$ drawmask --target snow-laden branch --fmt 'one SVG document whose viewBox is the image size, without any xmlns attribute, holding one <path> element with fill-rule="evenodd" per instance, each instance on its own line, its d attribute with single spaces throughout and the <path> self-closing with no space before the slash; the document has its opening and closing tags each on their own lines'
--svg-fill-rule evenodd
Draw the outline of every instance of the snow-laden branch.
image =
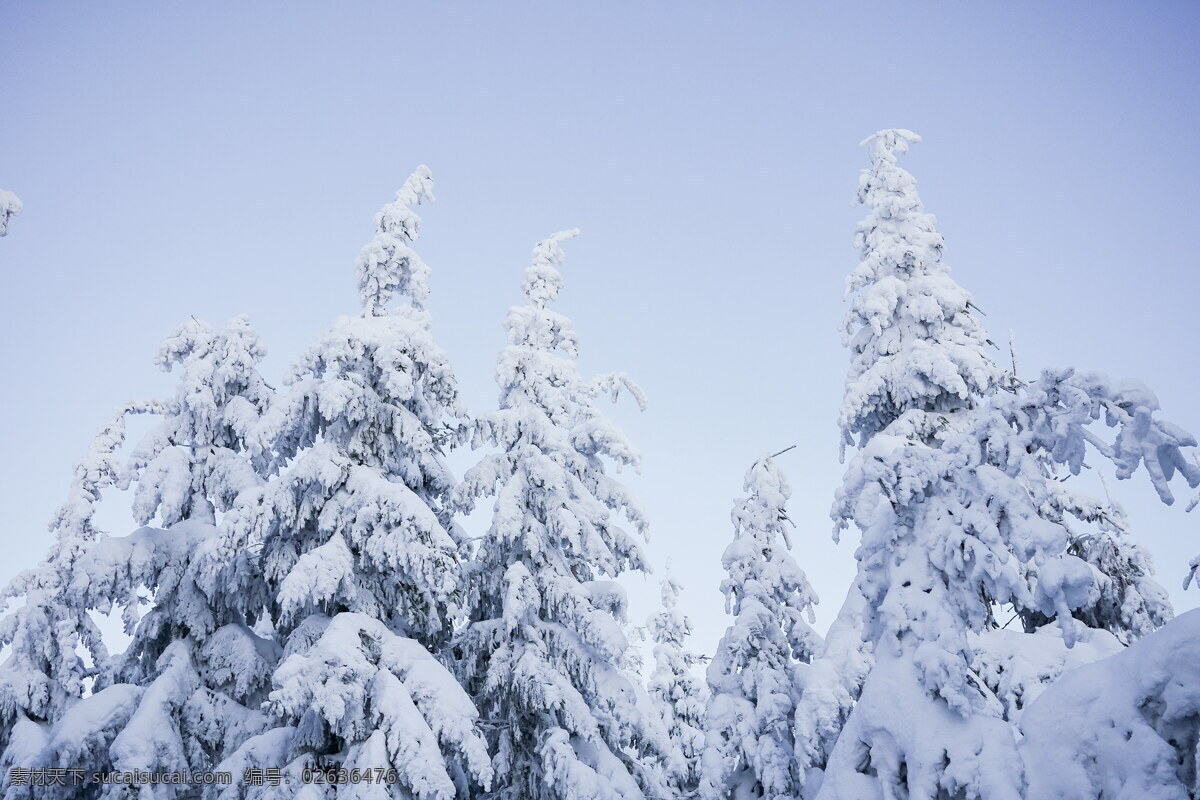
<svg viewBox="0 0 1200 800">
<path fill-rule="evenodd" d="M 19 214 L 23 209 L 23 203 L 15 194 L 10 191 L 0 189 L 0 237 L 7 235 L 12 218 Z"/>
</svg>

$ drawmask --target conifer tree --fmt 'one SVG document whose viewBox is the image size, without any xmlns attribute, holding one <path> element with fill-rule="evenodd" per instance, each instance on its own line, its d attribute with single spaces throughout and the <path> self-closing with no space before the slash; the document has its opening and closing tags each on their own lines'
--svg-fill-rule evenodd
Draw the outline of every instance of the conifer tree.
<svg viewBox="0 0 1200 800">
<path fill-rule="evenodd" d="M 707 744 L 703 757 L 700 796 L 709 800 L 739 800 L 762 797 L 778 800 L 797 796 L 802 782 L 793 733 L 794 712 L 802 690 L 801 664 L 807 664 L 822 643 L 811 627 L 817 596 L 789 552 L 791 546 L 785 505 L 791 493 L 783 474 L 768 456 L 758 459 L 746 473 L 744 487 L 749 496 L 736 502 L 732 515 L 735 537 L 723 554 L 723 564 L 729 575 L 720 586 L 734 620 L 723 636 L 708 670 Z"/>
<path fill-rule="evenodd" d="M 666 728 L 672 747 L 665 767 L 666 779 L 673 797 L 693 797 L 698 792 L 700 759 L 704 748 L 704 717 L 707 698 L 704 683 L 693 673 L 693 668 L 708 659 L 685 649 L 686 642 L 692 631 L 692 623 L 677 607 L 681 585 L 669 573 L 661 583 L 661 598 L 663 610 L 651 616 L 646 625 L 655 644 L 653 651 L 655 667 L 649 681 L 649 693 Z"/>
<path fill-rule="evenodd" d="M 244 318 L 234 319 L 218 333 L 193 320 L 169 336 L 157 360 L 166 371 L 178 365 L 182 374 L 173 399 L 137 410 L 154 410 L 163 419 L 140 443 L 127 468 L 110 461 L 108 480 L 121 487 L 136 479 L 133 514 L 144 525 L 159 517 L 164 529 L 145 527 L 125 537 L 89 537 L 74 560 L 70 594 L 80 609 L 108 612 L 114 605 L 122 606 L 129 647 L 94 684 L 92 692 L 53 718 L 36 757 L 43 768 L 182 774 L 210 770 L 221 752 L 264 727 L 267 719 L 258 711 L 273 661 L 273 644 L 256 636 L 220 599 L 213 602 L 197 584 L 195 553 L 215 542 L 215 512 L 228 510 L 242 492 L 258 484 L 244 446 L 271 394 L 256 369 L 264 351 Z M 69 782 L 62 785 L 28 786 L 23 791 L 40 798 L 67 797 L 96 788 Z M 172 798 L 191 787 L 170 784 L 139 786 L 144 797 Z M 139 607 L 149 601 L 154 609 L 141 617 Z M 109 459 L 119 437 L 108 437 Z M 6 797 L 23 796 L 15 786 Z"/>
<path fill-rule="evenodd" d="M 477 544 L 467 597 L 468 619 L 452 646 L 461 679 L 479 708 L 492 746 L 496 786 L 481 797 L 511 800 L 626 800 L 667 796 L 654 765 L 669 749 L 662 726 L 645 714 L 637 692 L 620 668 L 628 645 L 622 626 L 626 607 L 624 591 L 612 579 L 629 569 L 646 569 L 642 552 L 634 537 L 617 523 L 622 513 L 641 534 L 647 524 L 626 488 L 606 474 L 605 458 L 621 465 L 637 465 L 637 455 L 624 435 L 592 405 L 600 392 L 630 389 L 641 405 L 641 394 L 624 376 L 612 375 L 588 382 L 576 369 L 577 340 L 570 320 L 548 308 L 561 290 L 562 241 L 578 233 L 567 230 L 538 243 L 523 282 L 525 304 L 511 309 L 506 322 L 509 343 L 499 358 L 500 409 L 477 420 L 474 444 L 490 443 L 499 450 L 468 471 L 457 493 L 457 507 L 466 513 L 485 495 L 497 498 L 490 527 Z"/>
<path fill-rule="evenodd" d="M 132 409 L 125 406 L 99 431 L 82 460 L 76 465 L 68 497 L 50 523 L 57 539 L 49 555 L 40 565 L 17 576 L 4 590 L 5 604 L 21 597 L 25 602 L 0 620 L 0 645 L 10 648 L 0 672 L 0 765 L 5 771 L 0 778 L 7 787 L 8 768 L 35 766 L 47 740 L 52 724 L 83 697 L 91 680 L 94 690 L 102 689 L 111 681 L 112 663 L 100 632 L 81 599 L 76 582 L 78 562 L 100 534 L 93 518 L 102 493 L 121 482 L 121 467 L 116 454 L 125 439 L 126 416 Z"/>
<path fill-rule="evenodd" d="M 1027 387 L 1003 375 L 986 353 L 987 336 L 972 317 L 970 297 L 950 279 L 941 261 L 942 241 L 916 195 L 914 180 L 895 161 L 917 136 L 892 129 L 867 139 L 873 164 L 861 178 L 859 198 L 871 208 L 856 237 L 862 258 L 847 287 L 856 294 L 845 326 L 853 357 L 841 419 L 846 441 L 858 444 L 833 510 L 840 528 L 853 522 L 862 533 L 856 587 L 864 598 L 862 635 L 874 651 L 874 663 L 828 761 L 818 798 L 873 796 L 1019 798 L 1023 785 L 1014 733 L 995 694 L 973 669 L 972 635 L 995 628 L 995 608 L 1008 603 L 1019 613 L 1057 622 L 1066 647 L 1091 634 L 1073 615 L 1096 604 L 1106 576 L 1069 550 L 1071 536 L 1060 515 L 1079 508 L 1064 501 L 1054 470 L 1080 471 L 1086 444 L 1117 466 L 1117 477 L 1128 477 L 1143 463 L 1165 501 L 1171 496 L 1167 483 L 1177 468 L 1193 486 L 1200 478 L 1200 469 L 1186 463 L 1179 449 L 1195 444 L 1183 431 L 1153 418 L 1158 403 L 1139 385 L 1063 370 Z M 1086 428 L 1103 415 L 1119 432 L 1111 445 Z"/>
<path fill-rule="evenodd" d="M 342 318 L 299 360 L 290 379 L 291 389 L 264 420 L 259 446 L 270 476 L 258 499 L 226 517 L 224 551 L 212 584 L 230 585 L 248 620 L 265 620 L 283 651 L 267 704 L 273 727 L 248 740 L 222 763 L 232 772 L 283 767 L 294 788 L 313 770 L 331 766 L 391 781 L 338 785 L 338 797 L 410 797 L 443 800 L 489 782 L 491 769 L 470 700 L 432 653 L 448 636 L 459 587 L 457 544 L 444 502 L 455 482 L 442 455 L 462 421 L 455 379 L 445 355 L 434 342 L 426 309 L 428 269 L 412 249 L 421 220 L 409 206 L 432 197 L 430 173 L 421 166 L 376 218 L 376 233 L 357 261 L 361 315 Z M 229 788 L 228 796 L 271 797 L 284 790 L 270 786 Z M 229 559 L 227 553 L 250 549 L 258 557 Z M 394 298 L 403 302 L 392 311 L 387 306 Z"/>
</svg>

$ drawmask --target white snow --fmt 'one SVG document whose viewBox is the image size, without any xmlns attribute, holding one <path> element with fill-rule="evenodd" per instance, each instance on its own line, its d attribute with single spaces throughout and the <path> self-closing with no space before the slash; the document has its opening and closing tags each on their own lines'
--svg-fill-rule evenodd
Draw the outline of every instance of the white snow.
<svg viewBox="0 0 1200 800">
<path fill-rule="evenodd" d="M 7 235 L 12 219 L 23 210 L 23 206 L 22 202 L 15 194 L 10 191 L 0 189 L 0 236 Z"/>
<path fill-rule="evenodd" d="M 802 568 L 804 539 L 791 539 L 788 480 L 769 456 L 747 470 L 722 562 L 729 625 L 711 660 L 688 649 L 692 626 L 670 573 L 644 630 L 631 623 L 627 575 L 651 569 L 642 548 L 649 525 L 631 490 L 612 474 L 641 463 L 632 441 L 597 405 L 626 393 L 645 409 L 644 393 L 624 372 L 584 377 L 572 320 L 549 307 L 563 292 L 564 245 L 578 230 L 560 231 L 535 245 L 495 368 L 499 406 L 473 418 L 463 409 L 453 368 L 431 332 L 429 268 L 414 249 L 422 223 L 413 206 L 433 199 L 431 172 L 420 166 L 375 217 L 375 233 L 355 261 L 360 313 L 338 318 L 299 358 L 279 391 L 259 371 L 267 350 L 244 315 L 215 328 L 192 318 L 169 334 L 154 362 L 177 379 L 167 398 L 123 405 L 100 430 L 75 468 L 67 498 L 50 523 L 56 541 L 44 561 L 5 586 L 0 631 L 0 792 L 5 800 L 194 797 L 188 785 L 43 786 L 15 780 L 20 770 L 232 772 L 234 785 L 204 787 L 205 800 L 756 800 L 1182 800 L 1200 797 L 1200 610 L 1176 618 L 1120 503 L 1080 491 L 1078 475 L 1098 464 L 1125 480 L 1144 472 L 1163 504 L 1200 485 L 1196 437 L 1162 417 L 1158 397 L 1144 384 L 1065 366 L 1026 379 L 999 365 L 970 295 L 951 278 L 936 225 L 898 159 L 920 137 L 898 128 L 872 135 L 856 199 L 868 208 L 854 238 L 860 261 L 847 280 L 843 339 L 851 355 L 839 421 L 846 468 L 832 508 L 836 536 L 856 531 L 858 573 L 825 639 L 812 628 L 816 596 Z M 327 767 L 389 772 L 394 781 L 306 785 L 305 774 Z M 135 529 L 113 536 L 98 527 L 98 508 L 125 490 Z M 110 654 L 93 616 L 119 609 L 130 641 L 124 653 Z M 446 464 L 449 450 L 486 448 L 460 482 Z M 470 537 L 459 523 L 487 498 L 493 509 L 485 531 Z M 149 414 L 157 421 L 140 440 L 125 446 L 128 417 Z M 22 203 L 0 190 L 0 236 Z M 249 784 L 246 769 L 279 770 L 283 783 Z M 654 662 L 644 682 L 639 646 L 650 635 Z"/>
<path fill-rule="evenodd" d="M 1091 800 L 1095 798 L 1138 798 L 1142 800 L 1186 800 L 1199 794 L 1197 737 L 1200 730 L 1200 610 L 1194 610 L 1110 657 L 1065 673 L 1038 696 L 1020 718 L 1024 736 L 1020 746 L 1028 777 L 1027 800 Z"/>
</svg>

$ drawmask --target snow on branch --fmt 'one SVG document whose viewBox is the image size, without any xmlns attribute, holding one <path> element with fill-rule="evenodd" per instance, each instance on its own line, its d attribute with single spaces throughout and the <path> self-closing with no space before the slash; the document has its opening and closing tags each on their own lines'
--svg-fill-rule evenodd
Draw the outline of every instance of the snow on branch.
<svg viewBox="0 0 1200 800">
<path fill-rule="evenodd" d="M 425 201 L 433 201 L 433 179 L 429 168 L 421 164 L 409 177 L 396 195 L 395 201 L 383 207 L 375 216 L 376 234 L 360 253 L 356 268 L 359 287 L 359 296 L 364 316 L 382 316 L 385 307 L 395 293 L 405 295 L 415 307 L 422 306 L 428 295 L 430 269 L 410 246 L 419 236 L 421 219 L 411 208 Z"/>
<path fill-rule="evenodd" d="M 0 189 L 0 237 L 7 235 L 11 219 L 23 210 L 23 203 L 15 194 L 10 191 Z"/>
</svg>

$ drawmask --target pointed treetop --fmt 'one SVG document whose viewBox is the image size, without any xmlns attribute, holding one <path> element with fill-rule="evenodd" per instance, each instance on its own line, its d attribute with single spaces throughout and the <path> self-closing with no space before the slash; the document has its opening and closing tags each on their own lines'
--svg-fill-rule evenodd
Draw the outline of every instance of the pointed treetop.
<svg viewBox="0 0 1200 800">
<path fill-rule="evenodd" d="M 852 350 L 852 362 L 840 416 L 845 443 L 853 443 L 857 433 L 860 445 L 907 412 L 942 413 L 973 406 L 981 396 L 987 395 L 1002 382 L 1002 372 L 986 351 L 991 342 L 982 325 L 974 318 L 971 296 L 949 276 L 949 269 L 942 261 L 944 242 L 936 227 L 936 218 L 924 209 L 912 175 L 897 165 L 897 156 L 920 138 L 909 130 L 894 129 L 877 132 L 862 143 L 870 148 L 871 167 L 861 171 L 856 201 L 869 207 L 868 215 L 857 227 L 855 242 L 860 262 L 846 279 L 845 292 L 851 306 L 842 323 L 843 343 Z"/>
<path fill-rule="evenodd" d="M 675 608 L 678 602 L 678 597 L 682 590 L 682 586 L 672 573 L 671 560 L 668 558 L 664 566 L 664 576 L 660 584 L 661 596 L 661 600 L 663 608 L 669 611 Z"/>
<path fill-rule="evenodd" d="M 534 247 L 531 265 L 525 270 L 522 283 L 523 292 L 528 302 L 538 308 L 544 308 L 547 303 L 557 298 L 562 286 L 562 278 L 557 268 L 565 261 L 565 254 L 560 243 L 575 237 L 581 232 L 576 228 L 558 232 L 539 242 Z"/>
<path fill-rule="evenodd" d="M 787 514 L 786 505 L 791 495 L 791 490 L 785 475 L 769 456 L 764 455 L 755 461 L 745 474 L 744 487 L 747 496 L 736 500 L 731 515 L 735 530 L 735 541 L 723 554 L 723 563 L 731 577 L 722 584 L 722 591 L 727 595 L 733 614 L 740 615 L 742 598 L 765 591 L 777 593 L 776 601 L 797 610 L 792 616 L 797 623 L 802 612 L 812 619 L 812 607 L 819 599 L 789 552 L 793 543 L 787 526 L 795 524 Z M 811 654 L 816 635 L 802 624 L 786 623 L 794 627 L 796 653 L 805 652 Z M 760 584 L 753 587 L 747 586 L 747 576 L 771 575 L 770 580 L 778 581 L 778 586 L 770 587 Z M 751 547 L 742 546 L 743 541 L 757 543 Z M 771 564 L 764 573 L 764 564 Z"/>
<path fill-rule="evenodd" d="M 790 536 L 784 523 L 791 522 L 786 513 L 785 506 L 791 492 L 785 476 L 769 455 L 763 455 L 752 464 L 745 474 L 743 487 L 748 496 L 735 504 L 733 520 L 738 531 L 773 531 L 778 533 L 790 549 Z"/>
<path fill-rule="evenodd" d="M 419 165 L 396 194 L 396 199 L 391 203 L 383 207 L 375 216 L 376 225 L 380 231 L 394 233 L 405 236 L 410 240 L 418 238 L 421 219 L 410 208 L 425 201 L 434 202 L 432 173 L 426 165 Z"/>
<path fill-rule="evenodd" d="M 428 295 L 429 268 L 409 245 L 419 237 L 421 218 L 411 209 L 422 202 L 434 200 L 432 175 L 428 167 L 421 165 L 412 173 L 398 192 L 394 201 L 384 206 L 375 216 L 377 233 L 361 252 L 356 267 L 359 286 L 359 294 L 364 316 L 382 316 L 386 305 L 397 292 L 407 297 L 414 307 L 421 307 Z"/>
<path fill-rule="evenodd" d="M 892 128 L 879 131 L 860 142 L 860 146 L 870 147 L 870 158 L 875 165 L 881 162 L 896 163 L 896 154 L 902 154 L 907 152 L 909 144 L 921 142 L 921 136 L 907 129 Z"/>
</svg>

